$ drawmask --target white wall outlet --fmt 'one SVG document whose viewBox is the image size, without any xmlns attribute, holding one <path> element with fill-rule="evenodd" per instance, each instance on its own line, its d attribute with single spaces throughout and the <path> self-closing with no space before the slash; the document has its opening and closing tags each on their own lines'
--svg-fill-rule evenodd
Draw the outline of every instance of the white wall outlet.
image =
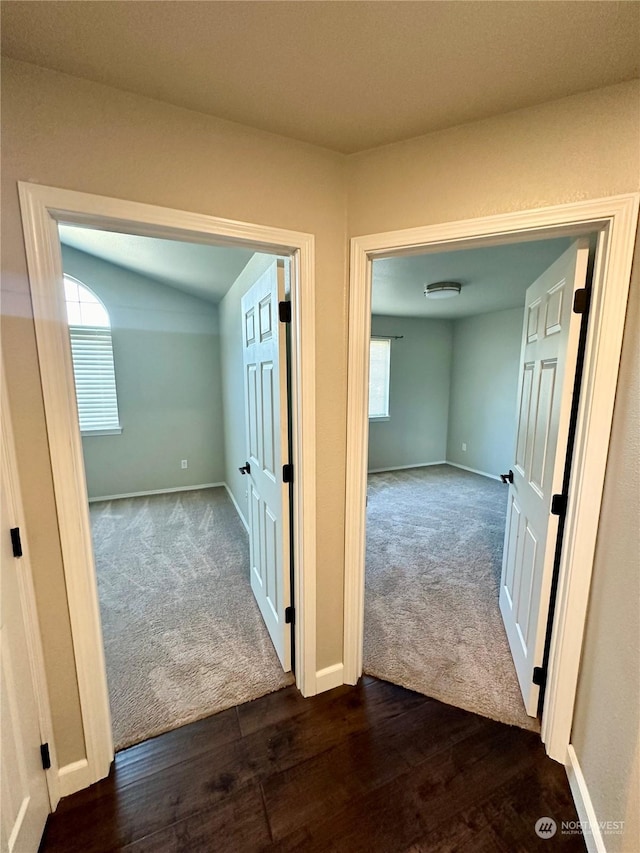
<svg viewBox="0 0 640 853">
<path fill-rule="evenodd" d="M 183 459 L 182 461 L 181 459 L 181 468 L 183 469 L 187 469 L 188 467 L 188 461 L 187 459 Z"/>
<path fill-rule="evenodd" d="M 462 451 L 465 452 L 467 451 L 467 445 L 466 443 L 462 443 L 461 448 L 462 446 Z"/>
</svg>

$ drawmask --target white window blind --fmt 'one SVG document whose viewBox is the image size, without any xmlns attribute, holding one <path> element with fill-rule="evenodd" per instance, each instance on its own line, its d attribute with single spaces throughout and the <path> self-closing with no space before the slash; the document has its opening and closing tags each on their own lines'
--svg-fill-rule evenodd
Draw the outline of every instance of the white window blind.
<svg viewBox="0 0 640 853">
<path fill-rule="evenodd" d="M 65 276 L 65 291 L 80 430 L 82 434 L 120 432 L 112 341 L 109 317 L 105 307 L 87 287 L 69 276 Z"/>
<path fill-rule="evenodd" d="M 389 417 L 390 358 L 391 340 L 386 338 L 371 339 L 370 344 L 369 404 L 369 418 L 376 418 Z"/>
<path fill-rule="evenodd" d="M 110 328 L 97 328 L 69 326 L 79 420 L 81 432 L 85 432 L 120 429 L 111 334 Z"/>
</svg>

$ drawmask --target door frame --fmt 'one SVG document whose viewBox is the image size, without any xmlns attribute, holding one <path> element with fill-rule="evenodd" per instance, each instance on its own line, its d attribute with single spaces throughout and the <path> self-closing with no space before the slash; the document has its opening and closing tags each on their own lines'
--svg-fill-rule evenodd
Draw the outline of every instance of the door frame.
<svg viewBox="0 0 640 853">
<path fill-rule="evenodd" d="M 316 582 L 315 333 L 315 237 L 311 234 L 221 218 L 213 216 L 24 182 L 18 183 L 50 454 L 85 743 L 86 758 L 57 769 L 62 797 L 96 782 L 108 774 L 114 754 L 103 645 L 86 484 L 62 284 L 63 271 L 57 222 L 159 237 L 248 248 L 288 256 L 291 262 L 291 384 L 292 460 L 296 473 L 293 485 L 293 547 L 295 571 L 294 605 L 297 617 L 294 626 L 297 655 L 296 685 L 305 697 L 316 693 Z"/>
<path fill-rule="evenodd" d="M 13 527 L 19 527 L 22 549 L 21 565 L 17 578 L 20 593 L 27 646 L 31 669 L 31 677 L 36 701 L 41 743 L 48 743 L 52 767 L 42 770 L 45 775 L 51 813 L 56 808 L 61 796 L 58 781 L 55 745 L 48 689 L 32 569 L 29 552 L 29 533 L 25 522 L 19 477 L 10 404 L 3 363 L 0 371 L 1 395 L 0 413 L 2 452 L 8 464 L 6 469 L 8 498 Z M 8 535 L 8 531 L 2 530 L 2 536 Z"/>
<path fill-rule="evenodd" d="M 637 223 L 640 193 L 634 193 L 532 210 L 361 236 L 351 239 L 349 326 L 345 544 L 344 681 L 354 685 L 362 673 L 363 654 L 368 438 L 368 371 L 371 306 L 372 263 L 374 259 L 567 236 L 598 232 L 588 331 L 559 578 L 546 689 L 540 731 L 548 755 L 566 765 L 573 714 L 613 412 Z"/>
</svg>

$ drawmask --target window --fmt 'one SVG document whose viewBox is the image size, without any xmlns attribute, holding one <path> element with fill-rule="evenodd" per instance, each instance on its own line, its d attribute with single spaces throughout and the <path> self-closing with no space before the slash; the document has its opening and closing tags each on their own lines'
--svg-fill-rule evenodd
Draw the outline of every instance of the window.
<svg viewBox="0 0 640 853">
<path fill-rule="evenodd" d="M 72 277 L 64 275 L 65 294 L 80 428 L 82 434 L 113 434 L 121 432 L 117 400 L 110 320 L 105 306 L 87 287 Z"/>
<path fill-rule="evenodd" d="M 369 419 L 389 418 L 389 390 L 391 338 L 375 338 L 370 340 L 369 406 Z"/>
</svg>

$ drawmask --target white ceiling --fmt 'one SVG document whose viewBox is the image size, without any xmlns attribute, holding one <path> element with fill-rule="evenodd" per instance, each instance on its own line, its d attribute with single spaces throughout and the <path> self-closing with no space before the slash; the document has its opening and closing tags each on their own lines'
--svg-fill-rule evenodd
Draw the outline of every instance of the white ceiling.
<svg viewBox="0 0 640 853">
<path fill-rule="evenodd" d="M 192 295 L 214 302 L 220 301 L 254 253 L 250 250 L 214 246 L 103 231 L 67 225 L 59 225 L 59 232 L 62 243 L 106 261 L 172 286 Z"/>
<path fill-rule="evenodd" d="M 568 237 L 551 240 L 531 242 L 407 257 L 377 260 L 373 264 L 372 313 L 381 315 L 454 319 L 517 307 L 524 305 L 526 289 L 563 253 L 571 241 Z M 455 281 L 462 283 L 461 294 L 449 299 L 435 300 L 424 297 L 424 285 L 442 280 Z"/>
<path fill-rule="evenodd" d="M 498 0 L 449 0 L 413 2 L 307 0 L 303 2 L 245 2 L 196 2 L 169 0 L 111 0 L 107 2 L 71 2 L 56 0 L 5 0 L 2 4 L 2 50 L 5 55 L 271 132 L 350 153 L 638 77 L 640 73 L 640 4 L 634 0 L 571 0 L 502 2 Z"/>
</svg>

